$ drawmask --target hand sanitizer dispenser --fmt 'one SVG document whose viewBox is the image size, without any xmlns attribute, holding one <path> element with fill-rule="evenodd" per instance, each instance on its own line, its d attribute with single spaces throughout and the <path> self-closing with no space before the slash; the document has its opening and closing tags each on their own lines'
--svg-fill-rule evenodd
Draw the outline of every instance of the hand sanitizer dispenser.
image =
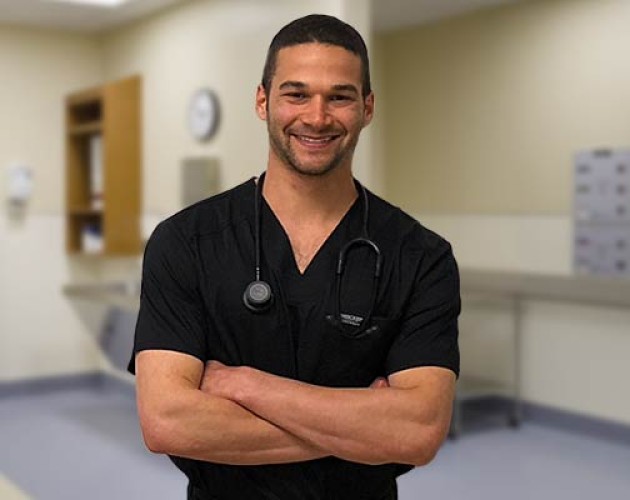
<svg viewBox="0 0 630 500">
<path fill-rule="evenodd" d="M 8 166 L 8 200 L 11 205 L 22 206 L 28 202 L 32 194 L 33 184 L 33 176 L 32 169 L 26 165 L 18 163 Z"/>
</svg>

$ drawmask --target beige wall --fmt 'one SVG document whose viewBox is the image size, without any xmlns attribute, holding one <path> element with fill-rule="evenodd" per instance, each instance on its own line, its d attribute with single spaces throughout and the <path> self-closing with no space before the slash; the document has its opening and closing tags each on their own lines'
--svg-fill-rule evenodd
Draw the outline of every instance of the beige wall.
<svg viewBox="0 0 630 500">
<path fill-rule="evenodd" d="M 64 204 L 64 145 L 62 132 L 64 120 L 63 98 L 71 90 L 100 83 L 103 74 L 101 53 L 97 42 L 89 37 L 42 30 L 0 26 L 0 73 L 2 80 L 0 92 L 0 164 L 2 171 L 0 178 L 0 192 L 3 196 L 0 213 L 6 212 L 5 196 L 6 184 L 5 166 L 13 162 L 23 162 L 32 167 L 35 175 L 35 188 L 29 210 L 35 213 L 60 213 Z"/>
<path fill-rule="evenodd" d="M 630 2 L 623 0 L 532 0 L 482 11 L 429 25 L 376 37 L 376 48 L 380 101 L 385 102 L 378 126 L 384 138 L 374 144 L 383 169 L 387 196 L 451 241 L 461 267 L 466 268 L 545 273 L 566 275 L 572 273 L 572 156 L 578 149 L 604 146 L 627 147 L 630 140 L 630 60 L 626 55 L 630 49 Z M 527 401 L 630 424 L 630 397 L 624 360 L 630 356 L 630 310 L 529 300 L 523 305 L 523 346 L 520 354 L 524 397 Z M 511 337 L 512 321 L 510 308 L 503 305 L 479 306 L 465 300 L 461 323 L 462 374 L 508 381 L 512 377 Z"/>
<path fill-rule="evenodd" d="M 106 308 L 62 296 L 61 289 L 66 283 L 140 278 L 140 258 L 100 260 L 70 257 L 64 254 L 64 145 L 63 98 L 69 92 L 138 73 L 144 79 L 144 231 L 146 237 L 158 221 L 180 208 L 179 161 L 188 156 L 211 155 L 221 159 L 221 185 L 225 189 L 263 171 L 266 163 L 266 125 L 254 116 L 254 92 L 260 78 L 266 50 L 273 34 L 289 20 L 315 11 L 350 18 L 369 37 L 369 4 L 360 0 L 293 1 L 289 0 L 193 0 L 102 36 L 81 36 L 43 30 L 0 27 L 0 110 L 0 195 L 0 328 L 0 381 L 83 372 L 108 367 L 94 341 Z M 186 130 L 186 111 L 192 91 L 206 85 L 216 90 L 222 103 L 222 122 L 217 136 L 209 143 L 195 143 Z M 27 163 L 35 171 L 35 191 L 25 214 L 17 218 L 6 212 L 4 167 L 15 160 Z"/>
<path fill-rule="evenodd" d="M 0 28 L 0 74 L 4 75 L 0 96 L 0 167 L 16 159 L 32 164 L 36 174 L 35 196 L 23 221 L 9 217 L 4 204 L 0 205 L 0 381 L 88 371 L 106 366 L 93 340 L 104 312 L 103 308 L 63 298 L 60 287 L 72 280 L 106 280 L 138 277 L 139 259 L 98 262 L 68 258 L 63 251 L 63 96 L 72 90 L 139 72 L 145 80 L 144 180 L 146 233 L 162 217 L 179 208 L 179 161 L 189 155 L 215 155 L 222 161 L 222 183 L 225 188 L 263 170 L 266 147 L 265 127 L 253 114 L 253 91 L 259 79 L 266 45 L 280 24 L 312 10 L 331 12 L 361 25 L 369 34 L 369 19 L 355 0 L 325 2 L 267 1 L 263 10 L 259 2 L 195 1 L 96 39 L 37 30 Z M 445 208 L 425 196 L 434 181 L 439 183 L 443 168 L 417 160 L 415 152 L 397 151 L 405 133 L 398 124 L 420 100 L 388 94 L 405 80 L 409 66 L 392 64 L 387 43 L 380 43 L 373 50 L 378 111 L 368 140 L 359 154 L 359 176 L 378 191 L 382 181 L 387 179 L 390 197 L 451 240 L 462 266 L 569 274 L 571 225 L 567 213 L 569 155 L 554 165 L 556 179 L 564 179 L 558 197 L 554 215 L 526 214 L 515 216 L 504 204 L 483 205 L 489 214 L 469 214 L 483 209 L 460 202 Z M 526 308 L 523 361 L 525 397 L 532 401 L 630 423 L 630 404 L 623 361 L 630 353 L 630 312 L 531 302 Z M 514 19 L 526 19 L 528 28 L 547 26 L 546 37 L 558 53 L 574 56 L 561 34 L 584 48 L 580 38 L 590 38 L 586 55 L 601 57 L 600 67 L 618 58 L 620 71 L 626 63 L 616 56 L 619 47 L 630 47 L 622 28 L 627 2 L 547 1 L 489 11 L 429 27 L 431 33 L 468 23 L 488 25 L 467 42 L 496 35 L 506 44 L 501 25 L 515 37 L 529 32 Z M 491 372 L 500 378 L 509 376 L 509 364 L 492 341 L 503 336 L 510 323 L 505 311 L 470 310 L 462 317 L 462 344 L 468 353 L 463 360 L 465 373 Z M 595 121 L 575 121 L 571 142 L 583 136 L 599 144 L 624 144 L 620 112 L 628 102 L 626 90 L 615 79 L 600 74 L 602 98 L 580 104 Z M 225 117 L 216 139 L 198 145 L 185 130 L 185 111 L 191 92 L 200 85 L 215 87 L 222 100 Z M 482 161 L 468 164 L 467 176 L 477 179 L 497 172 Z M 555 136 L 559 129 L 548 119 L 534 137 Z M 505 94 L 506 109 L 525 109 L 518 96 L 529 91 L 526 85 L 512 103 Z M 436 52 L 435 58 L 445 63 L 459 57 L 455 48 L 452 53 Z M 508 52 L 512 49 L 486 39 L 484 48 Z M 489 189 L 471 187 L 470 199 L 486 196 Z M 483 153 L 485 141 L 472 136 L 472 150 Z M 510 165 L 521 165 L 524 160 L 512 148 Z M 507 145 L 518 142 L 510 133 L 500 137 Z M 559 115 L 571 107 L 559 96 Z M 586 36 L 589 18 L 595 23 L 594 34 Z M 568 86 L 569 96 L 584 89 L 581 82 L 577 89 Z M 413 196 L 396 186 L 411 184 Z M 595 77 L 582 69 L 590 88 Z M 604 17 L 613 31 L 604 37 Z M 522 148 L 519 153 L 531 160 L 530 150 Z M 475 108 L 460 95 L 457 102 Z M 550 75 L 543 72 L 537 89 Z M 1 175 L 0 188 L 4 194 L 5 175 Z M 605 57 L 601 47 L 614 50 Z M 468 79 L 483 77 L 472 71 Z M 562 153 L 550 139 L 556 155 Z M 557 84 L 555 94 L 566 88 Z M 541 44 L 536 53 L 546 53 Z"/>
<path fill-rule="evenodd" d="M 623 0 L 533 0 L 486 10 L 426 26 L 379 36 L 377 43 L 386 54 L 381 70 L 387 75 L 381 99 L 387 101 L 387 125 L 385 133 L 388 195 L 410 211 L 441 213 L 470 213 L 567 214 L 571 209 L 571 180 L 572 156 L 578 149 L 605 146 L 627 146 L 630 135 L 630 100 L 626 97 L 630 82 L 630 59 L 627 55 L 630 44 L 630 2 Z"/>
<path fill-rule="evenodd" d="M 60 293 L 62 283 L 67 282 L 72 274 L 81 272 L 81 266 L 71 266 L 64 254 L 64 246 L 62 208 L 64 204 L 64 185 L 63 98 L 70 91 L 99 83 L 102 78 L 102 61 L 98 45 L 92 38 L 50 31 L 0 26 L 0 110 L 0 284 L 0 381 L 59 373 L 73 373 L 91 370 L 100 365 L 100 357 L 92 337 L 86 334 L 84 323 L 74 312 L 72 306 Z M 34 173 L 34 192 L 26 213 L 19 217 L 7 211 L 6 194 L 6 167 L 13 162 L 21 162 L 31 167 Z"/>
<path fill-rule="evenodd" d="M 298 2 L 283 0 L 271 2 L 214 0 L 194 2 L 108 35 L 103 39 L 105 75 L 110 80 L 132 73 L 143 74 L 145 97 L 144 108 L 145 208 L 148 213 L 165 214 L 180 208 L 179 166 L 183 157 L 199 155 L 217 156 L 221 163 L 221 184 L 224 189 L 235 185 L 263 171 L 266 165 L 267 145 L 266 126 L 254 114 L 254 92 L 260 80 L 267 48 L 275 32 L 284 24 L 297 17 L 313 12 L 327 13 L 345 17 L 349 13 L 359 17 L 359 28 L 369 35 L 369 15 L 361 15 L 362 10 L 369 14 L 368 3 L 355 0 L 304 1 Z M 209 143 L 199 143 L 193 140 L 185 127 L 186 111 L 191 94 L 201 86 L 207 86 L 217 91 L 222 107 L 222 117 L 217 136 Z"/>
</svg>

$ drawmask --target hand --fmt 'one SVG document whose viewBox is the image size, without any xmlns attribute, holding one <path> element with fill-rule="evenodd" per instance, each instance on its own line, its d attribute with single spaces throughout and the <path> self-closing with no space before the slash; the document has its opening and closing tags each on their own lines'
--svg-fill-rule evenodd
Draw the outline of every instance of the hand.
<svg viewBox="0 0 630 500">
<path fill-rule="evenodd" d="M 200 387 L 201 391 L 207 394 L 228 399 L 233 399 L 233 391 L 238 388 L 238 380 L 242 377 L 243 373 L 242 367 L 230 367 L 216 360 L 212 360 L 206 363 Z"/>
</svg>

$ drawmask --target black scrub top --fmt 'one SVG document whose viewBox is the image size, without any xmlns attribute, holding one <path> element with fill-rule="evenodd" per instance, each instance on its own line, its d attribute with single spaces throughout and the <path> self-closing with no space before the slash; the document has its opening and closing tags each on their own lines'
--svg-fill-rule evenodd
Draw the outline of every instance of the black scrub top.
<svg viewBox="0 0 630 500">
<path fill-rule="evenodd" d="M 261 278 L 270 284 L 275 298 L 271 310 L 256 315 L 243 305 L 243 292 L 255 276 L 254 202 L 256 185 L 253 179 L 230 190 L 189 207 L 159 224 L 149 239 L 144 256 L 140 310 L 136 330 L 134 352 L 150 349 L 173 350 L 195 356 L 202 361 L 217 360 L 228 365 L 246 365 L 281 376 L 327 387 L 368 387 L 376 377 L 419 366 L 441 366 L 459 372 L 458 330 L 457 321 L 460 310 L 458 269 L 448 242 L 393 206 L 369 192 L 368 234 L 379 247 L 384 260 L 371 325 L 339 325 L 326 319 L 335 312 L 335 270 L 341 248 L 350 240 L 363 235 L 364 205 L 360 195 L 302 274 L 298 270 L 287 235 L 265 200 L 262 204 L 261 231 Z M 234 466 L 170 457 L 208 499 L 227 500 L 259 499 L 306 500 L 380 500 L 397 476 L 412 467 L 393 463 L 376 466 L 359 464 L 331 457 L 299 463 L 255 466 Z M 364 246 L 350 251 L 341 285 L 341 313 L 362 318 L 367 314 L 374 284 L 375 254 Z M 374 332 L 365 334 L 367 327 L 378 325 Z M 134 373 L 133 357 L 128 368 Z"/>
</svg>

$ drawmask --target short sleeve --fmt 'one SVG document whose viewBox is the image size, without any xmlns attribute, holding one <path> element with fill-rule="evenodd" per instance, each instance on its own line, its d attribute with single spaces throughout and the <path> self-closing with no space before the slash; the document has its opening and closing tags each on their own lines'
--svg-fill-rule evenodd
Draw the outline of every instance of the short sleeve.
<svg viewBox="0 0 630 500">
<path fill-rule="evenodd" d="M 422 366 L 436 366 L 449 368 L 459 376 L 458 318 L 461 308 L 459 274 L 457 264 L 449 244 L 442 239 L 439 248 L 422 258 L 414 289 L 403 313 L 399 334 L 389 351 L 386 363 L 387 374 L 410 368 Z"/>
<path fill-rule="evenodd" d="M 198 285 L 198 274 L 191 243 L 187 241 L 170 219 L 159 224 L 148 241 L 144 254 L 139 315 L 136 326 L 133 352 L 128 368 L 131 373 L 135 373 L 135 356 L 139 351 L 152 349 L 169 350 L 190 354 L 205 362 L 206 356 L 206 346 L 204 310 Z"/>
</svg>

